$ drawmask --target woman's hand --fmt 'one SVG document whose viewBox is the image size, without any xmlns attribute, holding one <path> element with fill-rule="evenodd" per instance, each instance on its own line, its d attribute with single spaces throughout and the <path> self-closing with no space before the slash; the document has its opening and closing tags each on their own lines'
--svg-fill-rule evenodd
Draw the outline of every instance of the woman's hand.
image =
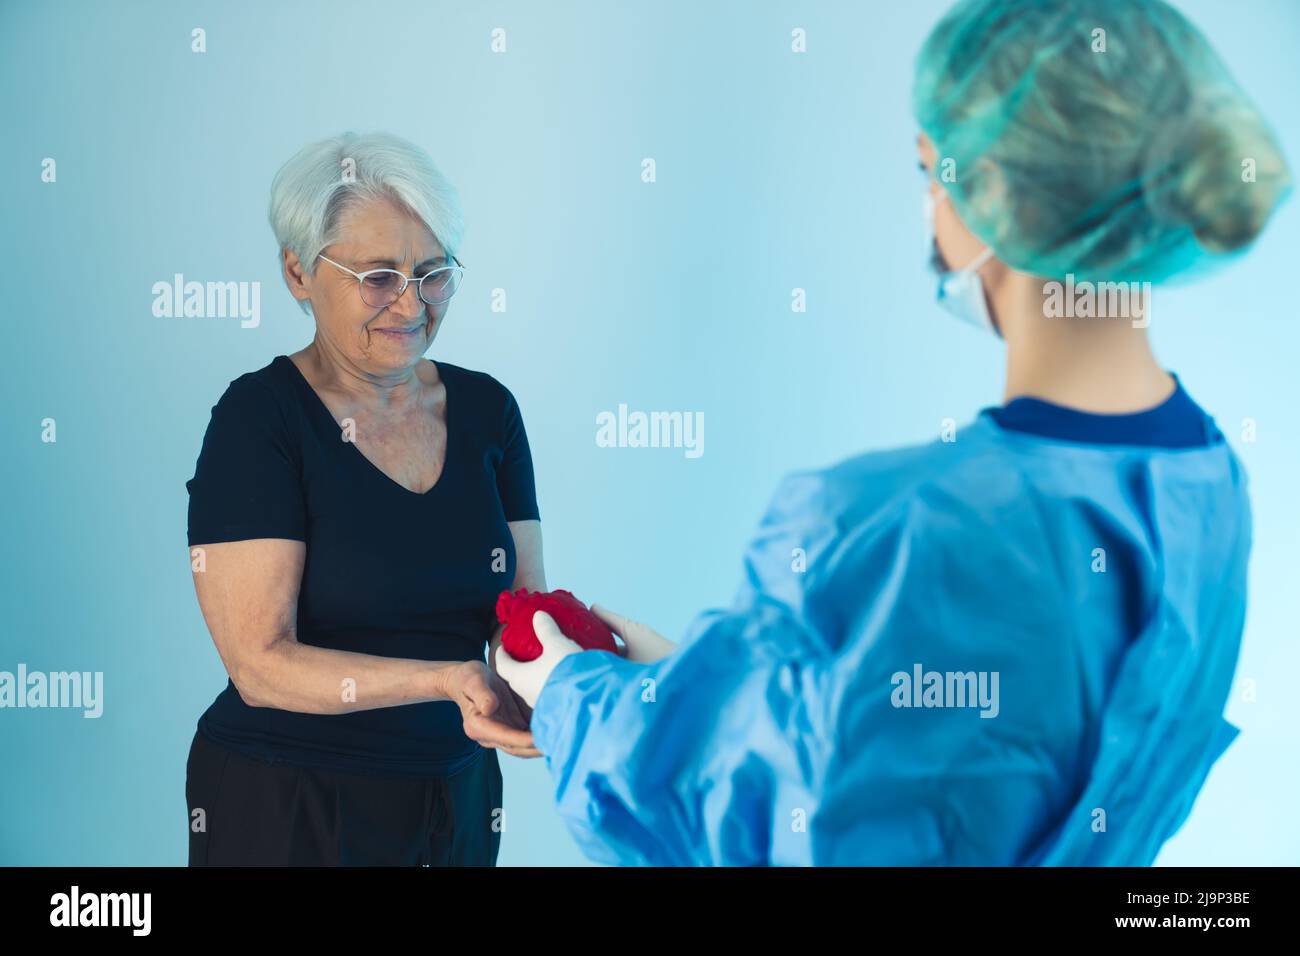
<svg viewBox="0 0 1300 956">
<path fill-rule="evenodd" d="M 535 747 L 530 727 L 531 710 L 525 715 L 508 684 L 482 661 L 474 660 L 452 666 L 443 672 L 443 693 L 460 707 L 465 734 L 485 747 L 497 748 L 517 757 L 539 757 L 542 753 Z"/>
<path fill-rule="evenodd" d="M 509 684 L 496 672 L 494 664 L 489 664 L 489 685 L 504 703 L 499 707 L 497 717 L 513 727 L 526 731 L 530 730 L 533 709 L 511 689 Z"/>
</svg>

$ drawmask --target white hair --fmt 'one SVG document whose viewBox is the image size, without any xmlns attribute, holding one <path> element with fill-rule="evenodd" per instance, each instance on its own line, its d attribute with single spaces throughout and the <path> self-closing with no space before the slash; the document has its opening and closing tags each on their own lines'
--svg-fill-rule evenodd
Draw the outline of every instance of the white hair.
<svg viewBox="0 0 1300 956">
<path fill-rule="evenodd" d="M 273 179 L 268 216 L 280 250 L 287 248 L 296 253 L 308 274 L 315 273 L 318 254 L 328 245 L 339 240 L 338 227 L 343 213 L 359 204 L 376 199 L 396 200 L 427 225 L 449 258 L 460 248 L 464 227 L 458 192 L 422 148 L 398 136 L 380 132 L 361 135 L 349 131 L 305 146 L 281 167 Z M 301 300 L 300 306 L 311 315 L 310 302 Z"/>
</svg>

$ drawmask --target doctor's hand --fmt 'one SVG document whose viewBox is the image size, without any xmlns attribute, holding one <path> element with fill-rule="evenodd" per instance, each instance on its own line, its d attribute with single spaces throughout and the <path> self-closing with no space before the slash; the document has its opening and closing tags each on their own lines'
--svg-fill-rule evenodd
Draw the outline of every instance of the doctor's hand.
<svg viewBox="0 0 1300 956">
<path fill-rule="evenodd" d="M 542 752 L 535 747 L 530 727 L 530 714 L 526 716 L 507 683 L 480 659 L 457 664 L 443 673 L 442 690 L 446 698 L 456 703 L 461 710 L 464 733 L 484 747 L 497 748 L 517 757 L 540 757 Z"/>
<path fill-rule="evenodd" d="M 563 634 L 551 616 L 543 611 L 536 611 L 533 617 L 533 631 L 543 648 L 542 654 L 533 660 L 525 662 L 518 661 L 509 654 L 503 646 L 498 646 L 495 656 L 496 672 L 508 683 L 511 690 L 520 697 L 529 708 L 535 707 L 537 698 L 554 668 L 559 662 L 571 654 L 581 652 L 582 648 Z"/>
<path fill-rule="evenodd" d="M 619 648 L 620 654 L 630 661 L 641 663 L 653 663 L 674 652 L 677 648 L 677 644 L 661 635 L 646 625 L 636 622 L 596 604 L 591 604 L 591 611 L 609 626 L 613 632 L 622 639 L 627 648 Z"/>
</svg>

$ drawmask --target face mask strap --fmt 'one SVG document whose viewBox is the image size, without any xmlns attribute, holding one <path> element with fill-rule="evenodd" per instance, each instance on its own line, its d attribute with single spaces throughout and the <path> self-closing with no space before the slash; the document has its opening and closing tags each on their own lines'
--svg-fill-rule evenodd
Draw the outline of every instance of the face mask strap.
<svg viewBox="0 0 1300 956">
<path fill-rule="evenodd" d="M 993 256 L 993 250 L 986 246 L 982 252 L 970 264 L 958 271 L 968 275 L 975 273 Z"/>
<path fill-rule="evenodd" d="M 930 222 L 932 239 L 934 235 L 934 225 L 933 218 L 935 209 L 939 203 L 949 199 L 949 195 L 946 190 L 940 189 L 937 198 L 927 191 L 924 195 L 924 210 Z M 985 246 L 982 252 L 967 266 L 952 271 L 959 274 L 968 275 L 972 274 L 984 265 L 994 255 L 991 247 Z"/>
</svg>

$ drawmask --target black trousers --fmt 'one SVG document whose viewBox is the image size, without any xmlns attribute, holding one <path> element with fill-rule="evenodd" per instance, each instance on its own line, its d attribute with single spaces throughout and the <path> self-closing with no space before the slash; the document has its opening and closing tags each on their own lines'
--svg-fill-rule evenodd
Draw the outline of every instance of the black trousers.
<svg viewBox="0 0 1300 956">
<path fill-rule="evenodd" d="M 499 848 L 503 785 L 496 749 L 486 748 L 472 764 L 447 777 L 419 778 L 376 776 L 269 764 L 219 745 L 196 731 L 187 761 L 186 796 L 189 813 L 189 866 L 495 866 Z"/>
</svg>

